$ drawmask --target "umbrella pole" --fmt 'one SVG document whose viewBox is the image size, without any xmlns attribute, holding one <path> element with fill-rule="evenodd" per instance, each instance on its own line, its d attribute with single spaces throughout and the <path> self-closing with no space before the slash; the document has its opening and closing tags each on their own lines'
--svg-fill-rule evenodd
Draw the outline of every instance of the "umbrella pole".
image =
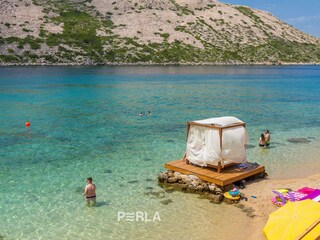
<svg viewBox="0 0 320 240">
<path fill-rule="evenodd" d="M 305 236 L 320 223 L 320 217 L 318 220 L 314 222 L 311 226 L 306 229 L 304 233 L 303 233 L 295 239 L 298 240 L 300 240 Z M 315 239 L 315 240 L 319 240 L 320 238 L 320 236 Z"/>
</svg>

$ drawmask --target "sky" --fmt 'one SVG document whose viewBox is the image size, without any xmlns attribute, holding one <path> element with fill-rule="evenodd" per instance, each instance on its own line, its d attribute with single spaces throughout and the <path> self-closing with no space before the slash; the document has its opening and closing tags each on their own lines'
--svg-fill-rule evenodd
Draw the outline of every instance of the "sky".
<svg viewBox="0 0 320 240">
<path fill-rule="evenodd" d="M 287 23 L 304 32 L 320 38 L 320 0 L 220 0 L 220 2 L 249 6 L 258 9 L 267 11 L 271 13 L 278 18 Z"/>
</svg>

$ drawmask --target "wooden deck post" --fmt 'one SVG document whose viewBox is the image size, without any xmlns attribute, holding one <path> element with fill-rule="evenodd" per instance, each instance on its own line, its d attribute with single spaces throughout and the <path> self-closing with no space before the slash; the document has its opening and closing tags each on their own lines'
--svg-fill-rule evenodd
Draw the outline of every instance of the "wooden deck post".
<svg viewBox="0 0 320 240">
<path fill-rule="evenodd" d="M 222 161 L 218 162 L 218 167 L 217 172 L 220 173 L 221 173 L 221 167 L 222 169 L 221 162 Z"/>
<path fill-rule="evenodd" d="M 220 149 L 222 152 L 222 128 L 219 128 L 219 132 L 220 144 Z M 222 169 L 221 161 L 219 161 L 218 164 L 218 170 L 217 168 L 218 173 L 220 173 Z M 221 156 L 221 153 L 220 154 Z"/>
<path fill-rule="evenodd" d="M 187 122 L 187 126 L 186 135 L 186 141 L 187 143 L 188 139 L 190 128 L 190 124 L 191 123 Z"/>
</svg>

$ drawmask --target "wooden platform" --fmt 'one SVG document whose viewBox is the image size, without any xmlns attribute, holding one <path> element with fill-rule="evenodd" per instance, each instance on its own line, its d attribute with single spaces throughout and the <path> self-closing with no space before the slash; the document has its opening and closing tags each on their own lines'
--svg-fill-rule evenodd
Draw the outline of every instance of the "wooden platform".
<svg viewBox="0 0 320 240">
<path fill-rule="evenodd" d="M 240 171 L 236 171 L 237 167 L 238 166 L 234 165 L 223 169 L 221 173 L 218 173 L 215 169 L 211 168 L 201 167 L 193 165 L 188 164 L 182 160 L 178 160 L 170 162 L 165 164 L 165 168 L 185 174 L 190 174 L 195 175 L 201 179 L 205 181 L 211 182 L 220 186 L 224 186 L 257 174 L 265 172 L 264 166 L 260 165 L 257 168 L 249 167 Z"/>
</svg>

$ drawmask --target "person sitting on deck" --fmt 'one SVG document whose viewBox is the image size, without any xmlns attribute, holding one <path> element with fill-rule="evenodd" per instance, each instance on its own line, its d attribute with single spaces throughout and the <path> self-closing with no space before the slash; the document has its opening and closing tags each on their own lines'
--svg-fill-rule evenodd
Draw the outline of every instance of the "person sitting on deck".
<svg viewBox="0 0 320 240">
<path fill-rule="evenodd" d="M 259 146 L 264 147 L 266 144 L 265 137 L 263 133 L 260 135 L 259 142 Z"/>
</svg>

